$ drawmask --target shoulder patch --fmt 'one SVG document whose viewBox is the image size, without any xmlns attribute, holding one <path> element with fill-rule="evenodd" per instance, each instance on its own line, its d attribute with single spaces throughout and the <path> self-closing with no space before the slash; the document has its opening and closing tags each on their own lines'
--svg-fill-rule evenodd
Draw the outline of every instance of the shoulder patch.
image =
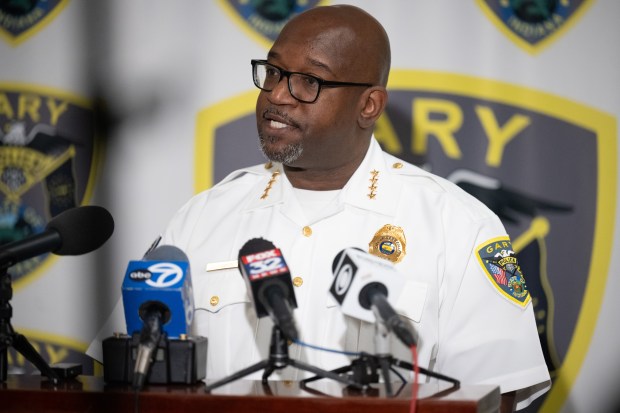
<svg viewBox="0 0 620 413">
<path fill-rule="evenodd" d="M 487 241 L 476 248 L 476 256 L 487 278 L 500 294 L 506 298 L 511 302 L 524 309 L 531 300 L 531 297 L 527 289 L 525 280 L 510 241 L 509 237 L 498 237 Z"/>
</svg>

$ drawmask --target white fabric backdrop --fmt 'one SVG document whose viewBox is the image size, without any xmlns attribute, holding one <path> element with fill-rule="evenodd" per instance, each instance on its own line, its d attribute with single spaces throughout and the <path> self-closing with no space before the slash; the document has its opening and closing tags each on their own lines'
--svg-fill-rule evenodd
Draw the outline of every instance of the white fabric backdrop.
<svg viewBox="0 0 620 413">
<path fill-rule="evenodd" d="M 223 1 L 110 0 L 96 3 L 72 0 L 43 28 L 16 46 L 0 39 L 0 84 L 44 86 L 90 99 L 99 94 L 105 98 L 113 121 L 105 137 L 105 152 L 96 175 L 94 194 L 84 202 L 108 207 L 117 224 L 114 235 L 101 250 L 82 257 L 61 257 L 16 286 L 12 304 L 14 311 L 12 323 L 16 330 L 37 338 L 37 342 L 71 343 L 75 348 L 84 350 L 111 310 L 117 298 L 128 260 L 139 259 L 173 214 L 195 191 L 196 174 L 200 166 L 195 162 L 196 126 L 198 113 L 225 100 L 253 90 L 249 60 L 266 56 L 266 41 L 231 16 Z M 620 113 L 620 24 L 620 3 L 614 0 L 586 1 L 585 11 L 574 19 L 567 30 L 559 34 L 543 49 L 533 55 L 515 43 L 482 11 L 481 2 L 448 0 L 398 0 L 384 1 L 363 0 L 346 2 L 366 9 L 385 25 L 392 42 L 393 70 L 410 69 L 438 73 L 452 73 L 524 87 L 591 107 L 618 120 Z M 620 225 L 616 218 L 613 224 L 613 247 L 598 320 L 584 360 L 563 399 L 561 412 L 610 411 L 615 404 L 616 384 L 620 378 L 620 362 L 614 354 L 620 343 L 617 321 L 620 305 L 614 293 L 620 290 L 618 274 L 620 270 Z M 256 151 L 255 131 L 248 131 L 248 151 Z M 619 201 L 612 214 L 617 217 Z"/>
</svg>

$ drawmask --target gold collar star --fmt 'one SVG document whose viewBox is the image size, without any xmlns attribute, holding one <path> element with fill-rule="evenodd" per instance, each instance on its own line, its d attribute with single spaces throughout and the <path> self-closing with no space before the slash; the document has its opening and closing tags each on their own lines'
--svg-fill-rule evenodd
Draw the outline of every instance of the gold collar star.
<svg viewBox="0 0 620 413">
<path fill-rule="evenodd" d="M 368 188 L 370 191 L 367 196 L 371 199 L 371 200 L 376 198 L 377 185 L 378 179 L 379 171 L 375 170 L 370 171 L 371 176 L 370 180 L 371 184 Z"/>
<path fill-rule="evenodd" d="M 276 181 L 278 176 L 279 176 L 280 172 L 281 171 L 277 170 L 273 172 L 271 177 L 269 181 L 260 198 L 262 200 L 266 199 L 269 195 L 270 190 L 271 190 L 273 185 Z"/>
</svg>

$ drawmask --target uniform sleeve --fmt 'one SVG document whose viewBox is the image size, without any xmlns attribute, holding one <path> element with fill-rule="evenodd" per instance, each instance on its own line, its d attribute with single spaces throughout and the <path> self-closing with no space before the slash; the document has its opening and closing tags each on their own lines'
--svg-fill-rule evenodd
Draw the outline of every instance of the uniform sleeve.
<svg viewBox="0 0 620 413">
<path fill-rule="evenodd" d="M 199 217 L 205 210 L 210 192 L 206 191 L 192 198 L 187 202 L 174 214 L 163 233 L 159 245 L 175 245 L 184 250 L 188 244 L 196 227 L 196 223 Z"/>
<path fill-rule="evenodd" d="M 517 409 L 523 408 L 550 388 L 550 379 L 540 344 L 530 297 L 509 239 L 502 224 L 497 217 L 491 215 L 479 220 L 473 220 L 462 214 L 451 214 L 446 220 L 447 227 L 454 229 L 446 238 L 446 269 L 441 290 L 443 294 L 440 312 L 439 348 L 437 354 L 437 371 L 459 379 L 466 384 L 499 384 L 501 393 L 517 391 Z"/>
</svg>

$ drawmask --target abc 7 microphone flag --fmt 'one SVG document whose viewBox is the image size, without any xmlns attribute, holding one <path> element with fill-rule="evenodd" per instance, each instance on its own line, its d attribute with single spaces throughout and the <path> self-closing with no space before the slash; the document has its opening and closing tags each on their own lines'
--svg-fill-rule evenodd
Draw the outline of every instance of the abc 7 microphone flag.
<svg viewBox="0 0 620 413">
<path fill-rule="evenodd" d="M 127 330 L 129 334 L 142 329 L 143 321 L 141 317 L 142 309 L 147 304 L 153 302 L 161 302 L 166 306 L 169 313 L 168 319 L 164 324 L 164 329 L 169 337 L 178 337 L 183 334 L 188 334 L 193 317 L 194 306 L 191 280 L 189 274 L 189 263 L 185 261 L 168 261 L 156 260 L 147 256 L 148 261 L 130 261 L 122 287 L 123 301 L 127 326 Z"/>
</svg>

